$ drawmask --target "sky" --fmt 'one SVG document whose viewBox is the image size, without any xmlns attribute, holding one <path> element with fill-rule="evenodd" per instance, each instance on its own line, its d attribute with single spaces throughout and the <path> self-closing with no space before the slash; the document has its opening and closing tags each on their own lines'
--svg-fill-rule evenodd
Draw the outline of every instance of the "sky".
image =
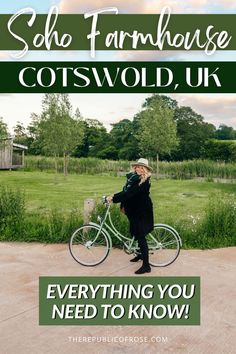
<svg viewBox="0 0 236 354">
<path fill-rule="evenodd" d="M 20 9 L 27 7 L 32 7 L 39 13 L 47 13 L 52 5 L 58 6 L 61 13 L 84 13 L 88 11 L 109 6 L 116 6 L 120 13 L 159 13 L 164 6 L 170 6 L 172 13 L 181 13 L 185 14 L 192 13 L 213 14 L 236 13 L 236 0 L 230 0 L 188 0 L 184 1 L 170 0 L 141 0 L 137 1 L 129 0 L 89 0 L 85 1 L 79 0 L 9 0 L 0 2 L 0 13 L 15 13 Z M 111 124 L 125 118 L 131 119 L 141 108 L 142 103 L 148 95 L 142 94 L 71 94 L 70 99 L 74 110 L 78 107 L 85 118 L 99 119 L 109 130 Z M 180 106 L 190 106 L 198 113 L 204 116 L 205 120 L 217 126 L 224 124 L 236 127 L 236 95 L 228 94 L 167 94 L 177 100 Z M 148 51 L 144 52 L 120 51 L 113 52 L 105 51 L 97 51 L 95 61 L 169 61 L 236 61 L 236 51 L 216 52 L 210 57 L 201 52 L 186 52 L 180 51 L 164 52 Z M 30 120 L 30 116 L 33 112 L 39 114 L 41 110 L 41 103 L 43 95 L 39 94 L 0 94 L 0 115 L 8 125 L 11 131 L 18 120 L 28 126 Z M 90 53 L 81 51 L 73 52 L 44 52 L 40 51 L 36 52 L 31 51 L 21 60 L 26 61 L 91 61 Z M 12 61 L 11 53 L 0 51 L 0 61 Z"/>
</svg>

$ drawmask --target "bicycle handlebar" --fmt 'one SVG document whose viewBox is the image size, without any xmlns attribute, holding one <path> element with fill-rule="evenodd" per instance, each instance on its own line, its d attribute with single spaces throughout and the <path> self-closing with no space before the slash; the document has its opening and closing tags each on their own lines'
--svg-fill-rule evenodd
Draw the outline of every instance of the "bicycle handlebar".
<svg viewBox="0 0 236 354">
<path fill-rule="evenodd" d="M 108 206 L 111 204 L 107 201 L 107 196 L 102 196 L 102 202 L 104 205 L 105 203 L 107 207 Z"/>
</svg>

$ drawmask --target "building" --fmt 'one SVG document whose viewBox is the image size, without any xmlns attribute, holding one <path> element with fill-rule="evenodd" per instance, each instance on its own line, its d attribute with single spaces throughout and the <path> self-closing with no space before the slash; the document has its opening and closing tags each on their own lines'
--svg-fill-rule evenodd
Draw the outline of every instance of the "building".
<svg viewBox="0 0 236 354">
<path fill-rule="evenodd" d="M 24 167 L 24 153 L 28 148 L 29 147 L 23 145 L 17 144 L 13 142 L 13 138 L 7 138 L 3 139 L 0 139 L 0 170 L 13 169 Z"/>
</svg>

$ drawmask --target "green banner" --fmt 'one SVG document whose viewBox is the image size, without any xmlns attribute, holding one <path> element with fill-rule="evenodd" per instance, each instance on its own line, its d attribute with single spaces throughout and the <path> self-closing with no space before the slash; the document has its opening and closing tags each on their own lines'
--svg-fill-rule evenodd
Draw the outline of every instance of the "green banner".
<svg viewBox="0 0 236 354">
<path fill-rule="evenodd" d="M 91 50 L 92 38 L 94 38 L 94 50 L 194 50 L 209 51 L 217 49 L 222 50 L 236 50 L 236 41 L 235 30 L 236 14 L 185 14 L 172 14 L 166 11 L 161 14 L 114 14 L 114 11 L 105 11 L 95 17 L 95 15 L 75 14 L 59 14 L 55 15 L 53 11 L 48 14 L 36 14 L 33 10 L 28 14 L 24 13 L 11 15 L 0 15 L 0 31 L 1 35 L 0 46 L 0 50 L 46 50 Z"/>
<path fill-rule="evenodd" d="M 157 325 L 200 325 L 200 277 L 39 277 L 39 325 L 46 325 Z"/>
<path fill-rule="evenodd" d="M 232 79 L 233 74 L 236 70 L 236 62 L 0 62 L 0 72 L 1 80 L 0 93 L 236 93 L 236 82 Z"/>
</svg>

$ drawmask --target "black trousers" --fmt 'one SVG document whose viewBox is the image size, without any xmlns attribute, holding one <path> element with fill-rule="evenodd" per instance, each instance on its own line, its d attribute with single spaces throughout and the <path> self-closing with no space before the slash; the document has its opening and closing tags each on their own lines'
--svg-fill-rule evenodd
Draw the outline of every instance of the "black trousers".
<svg viewBox="0 0 236 354">
<path fill-rule="evenodd" d="M 146 238 L 144 235 L 143 237 L 139 237 L 138 240 L 138 244 L 140 249 L 141 257 L 142 255 L 143 265 L 145 266 L 149 265 L 149 256 L 148 247 L 147 243 Z"/>
</svg>

